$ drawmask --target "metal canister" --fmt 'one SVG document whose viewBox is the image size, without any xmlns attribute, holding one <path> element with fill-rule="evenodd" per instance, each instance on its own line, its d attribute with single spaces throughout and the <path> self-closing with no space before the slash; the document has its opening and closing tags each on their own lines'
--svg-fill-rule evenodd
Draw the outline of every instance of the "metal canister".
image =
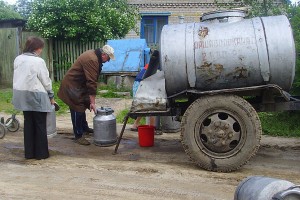
<svg viewBox="0 0 300 200">
<path fill-rule="evenodd" d="M 162 116 L 161 119 L 161 128 L 164 133 L 175 133 L 180 131 L 181 129 L 180 122 L 175 120 L 175 117 L 177 116 Z"/>
<path fill-rule="evenodd" d="M 94 137 L 94 144 L 100 146 L 111 146 L 115 144 L 117 140 L 116 125 L 116 119 L 114 115 L 112 114 L 114 110 L 108 107 L 102 107 L 97 109 L 96 115 L 93 119 Z"/>
<path fill-rule="evenodd" d="M 48 111 L 46 120 L 47 128 L 47 137 L 50 138 L 51 138 L 57 134 L 56 123 L 56 118 L 55 107 L 56 106 L 52 105 L 51 110 L 51 112 L 49 112 Z"/>
<path fill-rule="evenodd" d="M 296 190 L 292 191 L 291 187 L 295 186 L 296 185 L 286 180 L 284 180 L 273 178 L 261 176 L 251 176 L 246 178 L 237 186 L 234 197 L 234 200 L 267 200 L 278 199 L 287 200 L 298 199 L 300 198 L 296 198 L 298 194 Z M 287 194 L 286 190 L 290 192 Z M 286 194 L 282 193 L 285 192 Z"/>
</svg>

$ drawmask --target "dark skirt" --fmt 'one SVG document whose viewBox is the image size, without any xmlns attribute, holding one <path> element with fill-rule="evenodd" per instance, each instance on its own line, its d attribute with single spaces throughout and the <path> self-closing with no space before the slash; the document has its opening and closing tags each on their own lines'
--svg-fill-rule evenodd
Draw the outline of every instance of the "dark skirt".
<svg viewBox="0 0 300 200">
<path fill-rule="evenodd" d="M 45 159 L 49 157 L 48 143 L 47 134 L 47 124 L 46 117 L 47 119 L 47 114 L 46 112 L 24 111 L 23 110 L 24 120 L 24 144 L 25 158 L 28 159 Z"/>
</svg>

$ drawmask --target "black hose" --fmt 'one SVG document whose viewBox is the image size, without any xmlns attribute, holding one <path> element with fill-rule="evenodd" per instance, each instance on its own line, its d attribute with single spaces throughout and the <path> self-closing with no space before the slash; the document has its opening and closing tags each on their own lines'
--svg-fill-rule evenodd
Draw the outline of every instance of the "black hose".
<svg viewBox="0 0 300 200">
<path fill-rule="evenodd" d="M 158 69 L 159 65 L 159 52 L 158 50 L 154 50 L 150 58 L 149 64 L 148 68 L 143 76 L 142 80 L 143 79 L 144 79 L 156 73 Z"/>
</svg>

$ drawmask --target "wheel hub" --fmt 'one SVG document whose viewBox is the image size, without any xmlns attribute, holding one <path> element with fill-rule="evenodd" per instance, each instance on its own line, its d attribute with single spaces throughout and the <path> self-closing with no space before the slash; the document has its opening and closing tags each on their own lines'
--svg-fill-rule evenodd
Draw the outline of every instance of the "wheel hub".
<svg viewBox="0 0 300 200">
<path fill-rule="evenodd" d="M 239 142 L 240 138 L 240 126 L 237 120 L 236 120 L 231 116 L 225 113 L 216 113 L 209 116 L 205 119 L 201 125 L 200 134 L 200 140 L 205 147 L 211 151 L 218 153 L 225 153 L 235 148 Z"/>
</svg>

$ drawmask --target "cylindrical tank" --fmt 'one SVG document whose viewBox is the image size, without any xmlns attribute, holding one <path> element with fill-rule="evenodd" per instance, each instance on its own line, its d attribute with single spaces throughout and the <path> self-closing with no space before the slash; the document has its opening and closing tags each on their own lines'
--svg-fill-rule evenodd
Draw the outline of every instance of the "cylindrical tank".
<svg viewBox="0 0 300 200">
<path fill-rule="evenodd" d="M 107 107 L 102 107 L 97 109 L 96 115 L 93 119 L 94 137 L 94 143 L 99 146 L 110 146 L 115 144 L 117 140 L 116 125 L 116 119 L 114 115 L 112 113 L 114 112 L 111 108 Z"/>
<path fill-rule="evenodd" d="M 168 133 L 172 133 L 179 132 L 181 128 L 180 123 L 180 122 L 175 120 L 175 117 L 177 116 L 161 116 L 161 126 L 162 132 Z"/>
<path fill-rule="evenodd" d="M 260 176 L 250 176 L 242 181 L 237 187 L 235 192 L 234 199 L 235 200 L 272 200 L 272 197 L 278 193 L 287 189 L 295 185 L 295 184 L 285 180 L 277 179 L 268 177 Z M 283 199 L 288 200 L 288 197 Z"/>
<path fill-rule="evenodd" d="M 191 88 L 205 91 L 210 90 L 254 86 L 268 84 L 276 84 L 286 91 L 290 90 L 294 78 L 295 70 L 295 46 L 291 26 L 286 16 L 257 17 L 249 19 L 244 19 L 244 12 L 236 10 L 231 11 L 220 11 L 204 14 L 202 18 L 202 22 L 196 23 L 174 24 L 164 26 L 161 33 L 160 48 L 160 59 L 161 67 L 165 74 L 166 84 L 166 89 L 168 96 Z"/>
<path fill-rule="evenodd" d="M 47 115 L 46 119 L 47 129 L 47 137 L 50 138 L 56 135 L 57 134 L 56 123 L 56 118 L 55 107 L 53 104 L 51 107 L 51 112 L 48 112 Z"/>
</svg>

